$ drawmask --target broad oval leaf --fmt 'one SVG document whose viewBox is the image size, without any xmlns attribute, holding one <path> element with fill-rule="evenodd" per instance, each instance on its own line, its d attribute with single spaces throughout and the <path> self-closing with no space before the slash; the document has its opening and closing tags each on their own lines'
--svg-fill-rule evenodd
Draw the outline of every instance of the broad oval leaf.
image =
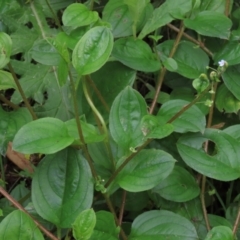
<svg viewBox="0 0 240 240">
<path fill-rule="evenodd" d="M 93 209 L 87 209 L 80 213 L 75 220 L 72 226 L 73 230 L 73 235 L 76 240 L 88 240 L 92 234 L 96 223 L 96 217 L 95 213 Z"/>
<path fill-rule="evenodd" d="M 162 181 L 155 187 L 154 187 L 152 191 L 157 193 L 162 197 L 168 200 L 176 202 L 185 202 L 193 199 L 199 195 L 200 191 L 199 187 L 194 178 L 188 171 L 181 167 L 177 166 L 175 166 L 173 170 L 167 178 L 166 178 Z"/>
<path fill-rule="evenodd" d="M 51 42 L 51 38 L 49 41 L 46 39 L 42 39 L 35 42 L 31 50 L 32 57 L 35 61 L 40 63 L 44 65 L 56 66 L 59 64 L 61 57 L 60 55 L 54 46 L 49 42 Z"/>
<path fill-rule="evenodd" d="M 17 133 L 14 138 L 13 143 L 13 149 L 16 151 L 27 154 L 38 153 L 49 154 L 54 153 L 61 150 L 65 148 L 73 143 L 74 139 L 73 137 L 69 136 L 67 127 L 61 120 L 54 118 L 47 117 L 47 118 L 38 119 L 23 126 Z"/>
<path fill-rule="evenodd" d="M 206 72 L 206 68 L 209 64 L 209 59 L 207 55 L 202 49 L 198 48 L 197 48 L 195 44 L 188 41 L 181 41 L 178 46 L 177 50 L 174 55 L 173 58 L 176 62 L 178 67 L 176 71 L 176 72 L 185 77 L 192 79 L 196 78 L 201 74 Z M 156 46 L 160 58 L 163 62 L 167 60 L 169 56 L 174 43 L 174 41 L 172 40 L 168 40 Z"/>
<path fill-rule="evenodd" d="M 74 4 L 69 5 L 65 10 L 62 17 L 63 24 L 66 26 L 79 27 L 89 25 L 92 23 L 96 22 L 98 19 L 98 13 L 94 11 L 90 11 L 84 4 L 76 3 L 72 3 Z"/>
<path fill-rule="evenodd" d="M 93 28 L 86 32 L 76 45 L 73 51 L 72 59 L 73 65 L 78 72 L 78 73 L 82 75 L 86 75 L 94 72 L 101 68 L 107 61 L 111 53 L 113 46 L 113 36 L 109 28 L 103 26 L 99 26 Z"/>
<path fill-rule="evenodd" d="M 4 67 L 10 60 L 10 58 L 12 50 L 12 41 L 9 35 L 3 32 L 0 32 L 0 63 L 0 69 Z"/>
<path fill-rule="evenodd" d="M 228 240 L 234 240 L 235 238 L 232 231 L 229 227 L 223 226 L 218 226 L 213 228 L 208 232 L 208 233 L 205 239 L 206 240 L 217 240 L 221 239 Z"/>
<path fill-rule="evenodd" d="M 13 75 L 8 72 L 1 70 L 0 71 L 0 90 L 6 90 L 11 88 L 15 89 L 17 88 L 13 78 L 12 76 Z"/>
<path fill-rule="evenodd" d="M 32 121 L 32 117 L 29 112 L 26 108 L 21 108 L 17 110 L 9 112 L 4 111 L 0 106 L 0 117 L 1 115 L 0 122 L 0 154 L 5 155 L 7 150 L 7 147 L 8 143 L 12 141 L 15 135 L 19 129 L 27 123 Z"/>
<path fill-rule="evenodd" d="M 223 130 L 223 132 L 227 133 L 228 134 L 232 137 L 235 138 L 239 143 L 240 141 L 240 124 L 236 124 L 238 125 L 233 125 Z"/>
<path fill-rule="evenodd" d="M 144 213 L 135 218 L 132 225 L 131 233 L 128 240 L 140 240 L 161 239 L 182 240 L 199 240 L 196 230 L 194 226 L 190 221 L 183 217 L 179 215 L 169 211 L 163 210 L 153 210 Z"/>
<path fill-rule="evenodd" d="M 240 161 L 239 157 L 240 153 L 240 143 L 235 139 L 229 135 L 222 131 L 214 129 L 206 129 L 205 133 L 201 137 L 199 134 L 195 134 L 188 137 L 186 136 L 180 138 L 177 144 L 178 151 L 185 163 L 196 171 L 210 178 L 216 179 L 222 181 L 229 181 L 234 180 L 240 177 Z M 216 145 L 217 149 L 217 153 L 215 155 L 211 156 L 207 154 L 203 151 L 202 146 L 203 142 L 207 140 L 207 139 L 213 141 Z"/>
<path fill-rule="evenodd" d="M 200 34 L 205 36 L 216 37 L 224 39 L 228 39 L 230 34 L 230 31 L 232 24 L 231 20 L 222 13 L 220 13 L 213 11 L 203 11 L 199 13 L 198 13 L 196 17 L 193 19 L 186 19 L 184 20 L 184 24 L 186 27 L 194 30 Z"/>
<path fill-rule="evenodd" d="M 240 65 L 234 65 L 236 66 L 231 66 L 227 68 L 226 72 L 223 73 L 222 77 L 224 82 L 226 86 L 229 90 L 229 91 L 233 93 L 234 96 L 238 99 L 240 99 L 240 84 L 239 79 L 240 69 Z"/>
<path fill-rule="evenodd" d="M 32 240 L 44 240 L 44 238 L 42 234 L 36 225 L 30 217 L 25 213 L 19 210 L 15 210 L 9 214 L 1 221 L 0 226 L 0 239 L 3 240 L 23 239 Z"/>
<path fill-rule="evenodd" d="M 172 122 L 171 123 L 174 127 L 174 131 L 182 133 L 187 132 L 199 132 L 197 131 L 203 132 L 205 128 L 206 122 L 205 116 L 199 108 L 193 105 L 176 119 Z M 180 100 L 171 100 L 163 104 L 159 111 L 157 115 L 158 116 L 160 121 L 167 122 L 177 113 L 185 107 L 185 106 L 189 104 L 189 102 L 182 100 L 178 99 Z"/>
<path fill-rule="evenodd" d="M 125 65 L 136 70 L 147 72 L 154 72 L 160 69 L 160 63 L 156 58 L 148 44 L 142 40 L 133 38 L 134 37 L 130 37 L 126 38 L 122 38 L 117 40 L 114 44 L 114 46 L 112 54 L 115 58 Z"/>
<path fill-rule="evenodd" d="M 141 118 L 147 114 L 147 107 L 145 101 L 141 95 L 135 90 L 130 87 L 126 87 L 115 99 L 111 108 L 110 113 L 109 124 L 110 132 L 115 142 L 122 148 L 125 153 L 130 153 L 130 148 L 134 148 L 140 145 L 144 142 L 143 134 L 141 130 Z"/>
<path fill-rule="evenodd" d="M 93 182 L 90 170 L 86 160 L 77 149 L 67 148 L 57 153 L 45 156 L 45 157 L 40 163 L 34 175 L 32 185 L 32 198 L 33 204 L 38 214 L 43 218 L 62 228 L 69 228 L 76 218 L 82 211 L 91 207 L 93 196 Z"/>
<path fill-rule="evenodd" d="M 148 190 L 154 187 L 158 184 L 170 174 L 173 169 L 175 162 L 174 158 L 169 154 L 163 151 L 154 149 L 147 149 L 140 152 L 129 162 L 119 174 L 117 178 L 117 183 L 124 189 L 131 192 L 139 192 L 143 191 Z"/>
</svg>

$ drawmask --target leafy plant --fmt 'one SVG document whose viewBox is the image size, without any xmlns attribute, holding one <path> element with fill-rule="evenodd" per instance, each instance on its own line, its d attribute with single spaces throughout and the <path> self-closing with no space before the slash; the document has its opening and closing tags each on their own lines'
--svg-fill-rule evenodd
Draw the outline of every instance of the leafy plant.
<svg viewBox="0 0 240 240">
<path fill-rule="evenodd" d="M 240 101 L 239 78 L 240 73 L 239 42 L 239 2 L 229 0 L 152 0 L 113 0 L 105 1 L 41 0 L 29 1 L 3 0 L 0 4 L 0 164 L 1 171 L 0 240 L 22 239 L 131 240 L 167 239 L 178 240 L 228 240 L 239 239 L 240 203 L 239 183 L 240 171 L 240 144 L 239 105 Z"/>
</svg>

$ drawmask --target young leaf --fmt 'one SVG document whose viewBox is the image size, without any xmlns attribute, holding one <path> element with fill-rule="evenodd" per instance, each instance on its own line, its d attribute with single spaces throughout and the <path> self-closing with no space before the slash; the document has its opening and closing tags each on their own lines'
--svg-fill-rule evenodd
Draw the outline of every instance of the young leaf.
<svg viewBox="0 0 240 240">
<path fill-rule="evenodd" d="M 90 11 L 84 4 L 76 3 L 72 3 L 74 4 L 69 5 L 65 10 L 62 17 L 63 24 L 66 26 L 79 27 L 89 25 L 92 23 L 96 22 L 98 19 L 98 13 L 94 11 Z"/>
<path fill-rule="evenodd" d="M 50 154 L 57 152 L 72 144 L 74 140 L 74 138 L 68 134 L 68 130 L 65 124 L 61 120 L 53 118 L 47 117 L 49 118 L 44 118 L 36 120 L 25 125 L 18 131 L 14 138 L 13 143 L 13 149 L 16 151 L 27 154 L 37 153 Z"/>
<path fill-rule="evenodd" d="M 99 69 L 105 64 L 109 57 L 111 53 L 113 46 L 113 36 L 109 28 L 103 26 L 99 26 L 91 29 L 87 32 L 84 35 L 79 41 L 75 47 L 73 51 L 72 59 L 73 65 L 80 75 L 84 75 L 92 73 Z"/>
<path fill-rule="evenodd" d="M 117 40 L 114 44 L 114 46 L 112 54 L 114 58 L 115 58 L 125 65 L 136 70 L 147 72 L 154 72 L 160 69 L 160 63 L 156 58 L 148 44 L 142 40 L 133 38 L 134 37 L 129 37 L 127 38 L 122 38 Z"/>
<path fill-rule="evenodd" d="M 75 220 L 72 226 L 73 230 L 73 235 L 76 240 L 88 240 L 91 236 L 96 223 L 96 217 L 95 213 L 93 209 L 87 209 L 80 213 Z"/>
<path fill-rule="evenodd" d="M 169 211 L 163 210 L 154 210 L 143 213 L 134 219 L 132 226 L 131 233 L 128 240 L 142 239 L 146 240 L 155 239 L 167 239 L 167 238 L 175 240 L 197 240 L 199 239 L 195 228 L 191 222 L 185 218 L 178 215 Z"/>
<path fill-rule="evenodd" d="M 0 69 L 4 67 L 10 60 L 10 58 L 12 50 L 12 41 L 10 37 L 10 36 L 3 32 L 0 32 Z"/>
<path fill-rule="evenodd" d="M 207 55 L 204 51 L 199 48 L 196 48 L 196 45 L 190 42 L 186 41 L 181 41 L 178 46 L 176 53 L 175 53 L 173 58 L 176 62 L 178 67 L 176 71 L 176 72 L 185 77 L 192 79 L 196 78 L 201 74 L 206 72 L 206 68 L 209 64 L 209 59 Z M 157 46 L 158 53 L 160 58 L 163 62 L 168 58 L 174 43 L 174 41 L 172 40 L 168 40 L 158 45 Z"/>
<path fill-rule="evenodd" d="M 229 135 L 219 130 L 213 129 L 207 129 L 202 137 L 199 134 L 193 135 L 190 138 L 186 137 L 181 137 L 177 144 L 178 151 L 185 163 L 196 171 L 210 178 L 216 179 L 222 181 L 229 181 L 234 180 L 240 177 L 240 171 L 239 167 L 240 161 L 239 157 L 240 151 L 240 145 L 238 141 Z M 211 156 L 207 154 L 202 150 L 201 150 L 203 142 L 208 139 L 216 143 L 217 150 L 217 154 Z"/>
<path fill-rule="evenodd" d="M 203 132 L 205 128 L 206 123 L 205 116 L 198 107 L 194 106 L 192 106 L 181 115 L 175 120 L 171 123 L 174 127 L 174 131 L 182 133 L 191 131 L 192 132 L 199 132 L 197 131 Z M 162 105 L 157 115 L 159 118 L 159 120 L 166 123 L 168 121 L 177 113 L 188 104 L 189 104 L 189 102 L 182 100 L 170 100 Z"/>
<path fill-rule="evenodd" d="M 193 199 L 199 195 L 200 191 L 199 187 L 194 178 L 188 171 L 181 167 L 177 166 L 175 166 L 173 170 L 167 178 L 166 178 L 162 181 L 155 187 L 154 187 L 152 191 L 157 193 L 162 197 L 168 200 L 176 202 L 185 202 Z"/>
<path fill-rule="evenodd" d="M 13 78 L 12 75 L 11 73 L 10 75 L 10 73 L 6 71 L 0 70 L 0 90 L 4 90 L 11 89 L 11 88 L 15 89 L 17 88 Z"/>
<path fill-rule="evenodd" d="M 198 33 L 205 36 L 216 37 L 224 39 L 228 39 L 230 34 L 230 31 L 232 24 L 231 20 L 223 14 L 213 11 L 203 11 L 199 13 L 198 13 L 196 17 L 193 19 L 185 19 L 184 21 L 184 25 L 188 28 L 195 30 Z"/>
<path fill-rule="evenodd" d="M 29 112 L 26 108 L 21 108 L 15 111 L 9 112 L 4 111 L 0 106 L 0 117 L 1 115 L 0 122 L 0 154 L 5 155 L 7 150 L 7 146 L 10 141 L 12 141 L 17 131 L 24 125 L 31 121 L 32 121 L 32 117 Z"/>
<path fill-rule="evenodd" d="M 228 240 L 234 240 L 235 238 L 232 231 L 229 227 L 223 226 L 218 226 L 216 227 L 215 227 L 209 231 L 205 239 L 206 240 L 217 240 L 221 239 Z"/>
<path fill-rule="evenodd" d="M 134 148 L 138 146 L 143 143 L 144 139 L 143 138 L 143 134 L 141 130 L 141 118 L 147 114 L 147 107 L 145 101 L 141 95 L 130 87 L 126 87 L 115 99 L 112 106 L 110 113 L 109 124 L 110 132 L 115 142 L 117 142 L 120 147 L 127 153 L 130 151 L 130 148 Z"/>
<path fill-rule="evenodd" d="M 165 58 L 167 59 L 163 61 L 163 64 L 165 68 L 169 71 L 177 71 L 178 67 L 178 65 L 176 61 L 172 58 Z"/>
<path fill-rule="evenodd" d="M 158 184 L 170 174 L 174 166 L 175 161 L 172 156 L 163 151 L 154 149 L 147 149 L 141 151 L 125 167 L 120 173 L 117 178 L 117 183 L 124 189 L 131 192 L 139 192 L 151 189 Z M 151 175 L 148 174 L 151 173 Z"/>
<path fill-rule="evenodd" d="M 9 214 L 1 221 L 0 226 L 0 239 L 2 240 L 19 239 L 23 239 L 44 240 L 44 238 L 42 234 L 36 225 L 30 217 L 23 212 L 19 210 L 15 210 Z"/>
<path fill-rule="evenodd" d="M 32 185 L 32 198 L 33 204 L 38 214 L 45 219 L 62 228 L 69 228 L 76 218 L 82 211 L 91 207 L 93 196 L 93 183 L 90 169 L 85 158 L 81 154 L 78 150 L 71 148 L 67 148 L 62 151 L 46 156 L 40 163 L 34 175 Z"/>
</svg>

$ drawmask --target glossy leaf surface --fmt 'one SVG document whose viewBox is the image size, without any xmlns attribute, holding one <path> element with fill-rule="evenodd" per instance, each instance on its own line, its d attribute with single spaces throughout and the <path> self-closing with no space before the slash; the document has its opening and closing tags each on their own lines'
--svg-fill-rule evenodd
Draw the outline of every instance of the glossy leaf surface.
<svg viewBox="0 0 240 240">
<path fill-rule="evenodd" d="M 84 75 L 92 73 L 99 69 L 105 64 L 109 57 L 111 53 L 113 46 L 113 36 L 110 30 L 107 27 L 99 26 L 93 28 L 86 32 L 82 38 L 78 42 L 73 51 L 72 59 L 73 65 L 79 74 Z"/>
<path fill-rule="evenodd" d="M 12 50 L 12 41 L 9 35 L 3 32 L 0 32 L 0 50 L 1 48 L 0 55 L 0 69 L 4 67 L 10 60 L 10 58 Z"/>
<path fill-rule="evenodd" d="M 38 214 L 43 218 L 62 228 L 69 228 L 76 218 L 82 211 L 91 207 L 93 196 L 93 183 L 90 170 L 86 160 L 78 150 L 72 148 L 68 148 L 55 154 L 48 155 L 42 160 L 33 178 L 32 197 L 33 204 Z"/>
</svg>

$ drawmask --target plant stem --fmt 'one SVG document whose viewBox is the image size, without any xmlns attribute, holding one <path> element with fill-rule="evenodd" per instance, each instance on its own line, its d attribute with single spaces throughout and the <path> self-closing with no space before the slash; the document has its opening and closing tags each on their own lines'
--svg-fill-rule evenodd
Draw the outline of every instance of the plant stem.
<svg viewBox="0 0 240 240">
<path fill-rule="evenodd" d="M 202 177 L 201 192 L 201 198 L 200 196 L 202 208 L 204 217 L 207 230 L 210 231 L 211 228 L 210 227 L 209 219 L 208 219 L 206 207 L 205 200 L 205 190 L 206 180 L 206 176 L 204 176 Z M 210 128 L 212 124 L 213 114 L 214 109 L 214 105 L 213 103 L 210 109 L 208 117 L 207 128 Z M 214 94 L 212 94 L 211 100 L 214 102 L 216 94 L 215 94 L 216 92 L 218 83 L 215 83 L 213 89 L 214 90 Z M 208 153 L 208 145 L 209 141 L 206 141 L 204 147 L 205 152 Z"/>
<path fill-rule="evenodd" d="M 95 179 L 97 179 L 97 174 L 95 170 L 90 156 L 87 148 L 85 142 L 82 129 L 81 124 L 79 117 L 78 107 L 77 102 L 77 98 L 76 93 L 75 86 L 71 72 L 69 70 L 69 76 L 71 87 L 73 100 L 74 106 L 75 117 L 77 126 L 78 133 L 80 140 L 82 143 L 82 148 L 87 160 L 91 170 L 92 174 Z"/>
<path fill-rule="evenodd" d="M 61 239 L 61 228 L 59 227 L 57 227 L 57 233 L 58 239 Z"/>
<path fill-rule="evenodd" d="M 231 201 L 232 194 L 234 183 L 234 182 L 233 180 L 230 184 L 230 186 L 227 192 L 226 206 L 228 207 L 230 205 Z"/>
<path fill-rule="evenodd" d="M 0 94 L 0 100 L 6 104 L 10 107 L 14 109 L 15 110 L 19 109 L 19 107 L 20 106 L 16 105 L 10 101 L 2 94 Z"/>
<path fill-rule="evenodd" d="M 16 200 L 10 195 L 0 186 L 0 193 L 7 199 L 17 208 L 29 216 L 35 223 L 40 230 L 48 237 L 53 240 L 57 240 L 59 239 L 50 232 L 43 226 L 30 215 Z"/>
<path fill-rule="evenodd" d="M 127 191 L 125 190 L 123 190 L 122 199 L 120 210 L 119 215 L 118 222 L 119 226 L 121 226 L 124 212 L 125 205 L 126 201 L 126 197 Z"/>
<path fill-rule="evenodd" d="M 189 40 L 198 45 L 211 57 L 213 57 L 213 53 L 207 48 L 206 48 L 202 42 L 200 42 L 189 35 L 185 33 L 183 33 L 183 36 L 187 38 Z M 168 27 L 177 32 L 180 32 L 180 29 L 179 29 L 173 25 L 171 24 L 167 24 Z"/>
<path fill-rule="evenodd" d="M 167 71 L 168 70 L 164 67 L 163 67 L 160 72 L 159 77 L 157 81 L 156 91 L 154 96 L 153 101 L 151 105 L 150 110 L 149 109 L 150 114 L 152 114 L 156 105 L 157 101 L 162 85 L 162 84 L 164 80 L 165 75 Z M 169 58 L 172 58 L 174 55 L 176 51 L 182 36 L 185 28 L 184 27 L 183 22 L 181 22 L 180 31 L 179 31 L 174 43 L 173 47 L 169 55 Z"/>
<path fill-rule="evenodd" d="M 229 14 L 231 0 L 225 0 L 225 12 L 224 13 L 227 18 Z"/>
<path fill-rule="evenodd" d="M 102 126 L 104 134 L 105 134 L 106 138 L 105 143 L 108 154 L 111 161 L 111 163 L 113 167 L 114 170 L 115 168 L 115 164 L 114 159 L 112 153 L 111 146 L 110 148 L 109 134 L 104 120 L 102 116 L 98 110 L 96 108 L 87 90 L 86 81 L 88 80 L 89 82 L 90 77 L 87 75 L 82 81 L 83 85 L 83 89 L 86 99 L 92 110 L 96 116 L 99 120 Z"/>
<path fill-rule="evenodd" d="M 37 117 L 28 101 L 21 86 L 17 77 L 14 71 L 10 62 L 8 63 L 8 67 L 13 77 L 15 83 L 22 98 L 27 108 L 32 116 L 33 120 L 36 120 L 37 118 Z"/>
<path fill-rule="evenodd" d="M 238 227 L 240 220 L 240 207 L 239 205 L 238 213 L 234 224 L 233 231 L 233 235 L 236 235 L 238 228 Z"/>
<path fill-rule="evenodd" d="M 4 188 L 6 188 L 5 175 L 3 163 L 2 155 L 0 153 L 0 163 L 1 173 L 1 177 L 3 184 Z"/>
<path fill-rule="evenodd" d="M 115 211 L 111 202 L 108 196 L 106 195 L 108 194 L 103 194 L 104 197 L 107 203 L 109 209 L 113 215 L 115 220 L 116 225 L 118 225 L 118 221 Z M 123 240 L 127 240 L 127 237 L 125 233 L 120 226 L 120 233 L 123 239 Z"/>
</svg>

